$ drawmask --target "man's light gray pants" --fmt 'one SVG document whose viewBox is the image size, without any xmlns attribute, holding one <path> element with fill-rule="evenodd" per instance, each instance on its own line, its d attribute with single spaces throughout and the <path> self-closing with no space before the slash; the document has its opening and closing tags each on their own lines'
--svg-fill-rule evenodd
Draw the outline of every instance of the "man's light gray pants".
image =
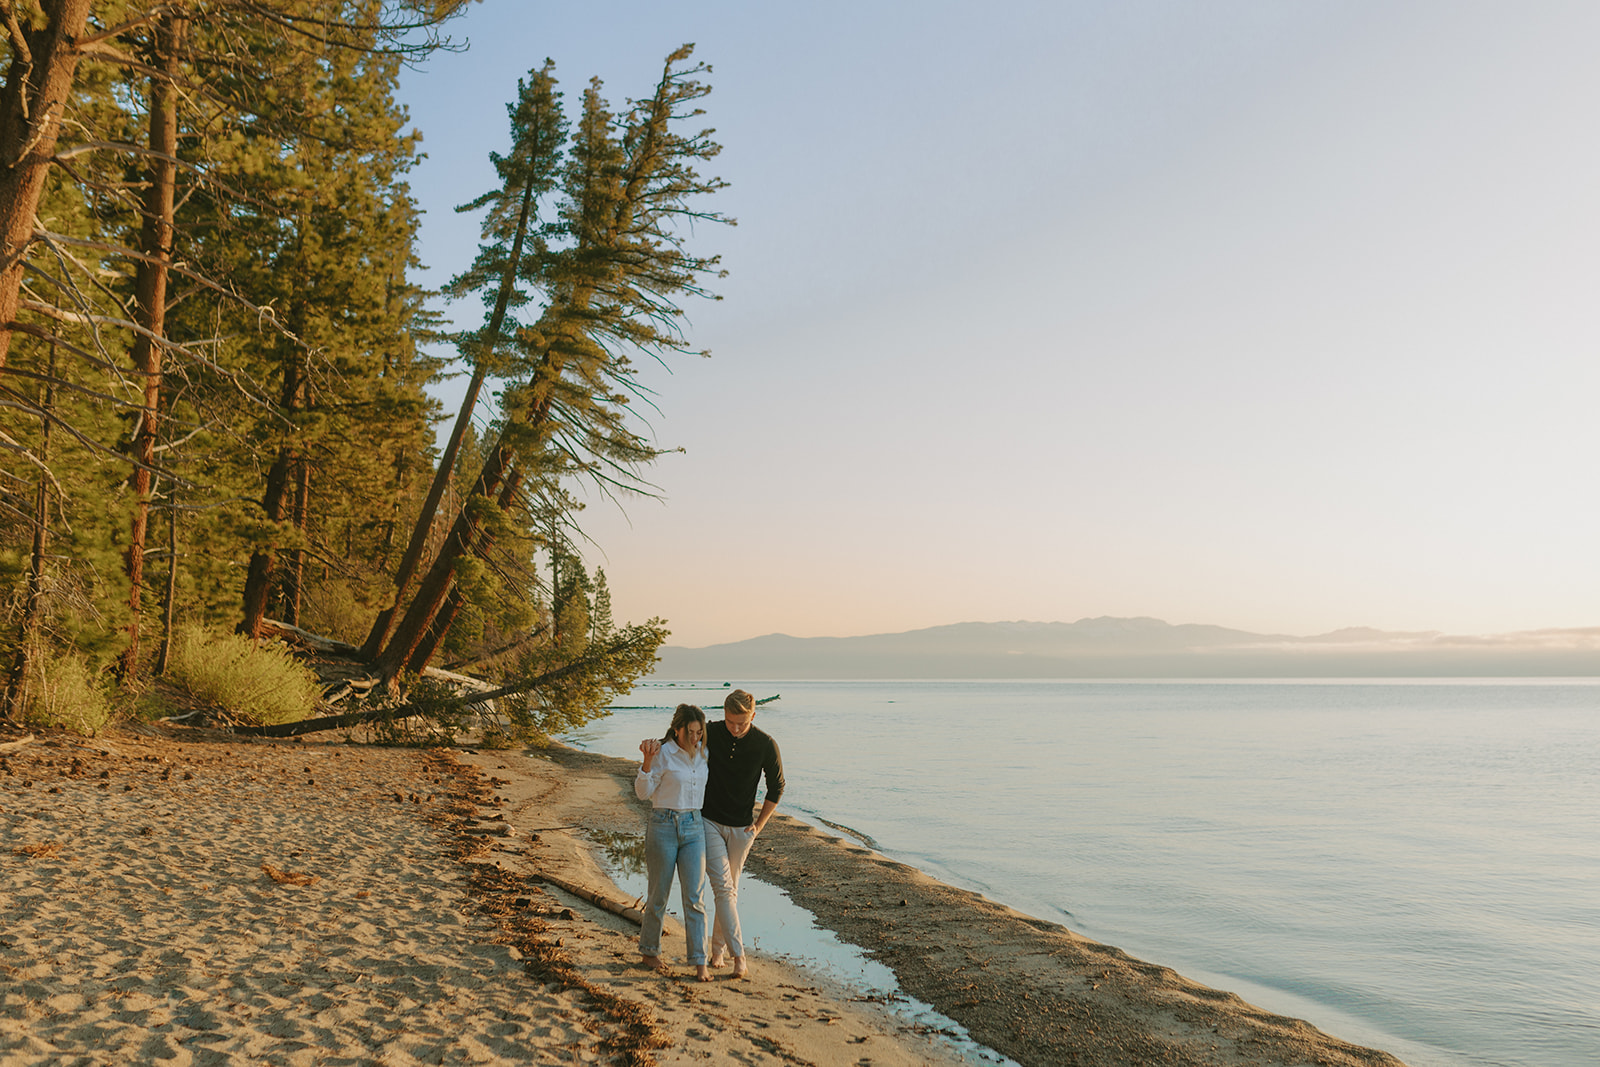
<svg viewBox="0 0 1600 1067">
<path fill-rule="evenodd" d="M 715 903 L 715 915 L 711 940 L 711 959 L 718 959 L 724 952 L 740 958 L 745 954 L 737 909 L 738 884 L 746 858 L 753 842 L 751 827 L 729 827 L 704 818 L 706 868 Z"/>
</svg>

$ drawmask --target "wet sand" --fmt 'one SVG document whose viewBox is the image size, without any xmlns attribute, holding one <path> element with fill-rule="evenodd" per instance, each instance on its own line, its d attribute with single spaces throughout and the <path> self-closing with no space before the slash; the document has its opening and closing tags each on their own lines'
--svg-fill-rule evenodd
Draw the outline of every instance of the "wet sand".
<svg viewBox="0 0 1600 1067">
<path fill-rule="evenodd" d="M 1264 1011 L 1231 994 L 1191 982 L 1170 969 L 1137 960 L 1118 949 L 1083 938 L 1061 925 L 1030 917 L 971 892 L 953 888 L 845 838 L 782 815 L 780 809 L 751 852 L 746 871 L 781 888 L 822 925 L 894 970 L 901 989 L 963 1025 L 973 1038 L 1028 1067 L 1168 1064 L 1231 1067 L 1260 1064 L 1319 1065 L 1326 1067 L 1401 1067 L 1396 1057 L 1333 1038 L 1305 1022 Z M 554 748 L 537 760 L 498 759 L 497 764 L 543 777 L 542 763 L 575 774 L 607 777 L 630 804 L 633 762 Z"/>
</svg>

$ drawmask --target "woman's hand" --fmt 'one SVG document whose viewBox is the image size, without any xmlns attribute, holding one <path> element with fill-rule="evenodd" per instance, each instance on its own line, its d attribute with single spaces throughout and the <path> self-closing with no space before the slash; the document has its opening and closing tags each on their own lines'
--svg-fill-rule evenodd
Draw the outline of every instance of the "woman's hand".
<svg viewBox="0 0 1600 1067">
<path fill-rule="evenodd" d="M 642 771 L 649 772 L 654 759 L 662 746 L 660 741 L 656 739 L 647 739 L 640 742 L 639 748 L 643 756 Z"/>
</svg>

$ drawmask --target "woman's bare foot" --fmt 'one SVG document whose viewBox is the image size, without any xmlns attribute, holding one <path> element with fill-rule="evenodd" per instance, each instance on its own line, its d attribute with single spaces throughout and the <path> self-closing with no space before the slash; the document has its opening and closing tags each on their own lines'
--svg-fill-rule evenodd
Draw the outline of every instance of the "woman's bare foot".
<svg viewBox="0 0 1600 1067">
<path fill-rule="evenodd" d="M 709 982 L 713 980 L 713 976 L 707 965 L 701 964 L 696 966 L 696 977 L 698 981 L 705 982 Z"/>
<path fill-rule="evenodd" d="M 733 961 L 733 977 L 737 979 L 742 979 L 748 977 L 748 965 L 745 956 L 736 956 Z"/>
<path fill-rule="evenodd" d="M 728 962 L 728 957 L 724 954 L 714 954 L 709 961 L 709 966 L 716 968 L 727 966 Z"/>
<path fill-rule="evenodd" d="M 642 954 L 641 958 L 645 966 L 658 973 L 664 975 L 670 973 L 670 968 L 659 956 L 645 955 Z"/>
</svg>

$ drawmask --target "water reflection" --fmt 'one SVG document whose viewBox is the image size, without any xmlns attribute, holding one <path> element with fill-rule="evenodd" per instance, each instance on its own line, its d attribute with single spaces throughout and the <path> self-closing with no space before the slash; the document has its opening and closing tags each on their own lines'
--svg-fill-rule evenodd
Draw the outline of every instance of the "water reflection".
<svg viewBox="0 0 1600 1067">
<path fill-rule="evenodd" d="M 590 828 L 586 834 L 604 850 L 608 866 L 615 872 L 636 876 L 646 874 L 646 843 L 643 833 L 616 832 Z"/>
<path fill-rule="evenodd" d="M 937 1039 L 974 1067 L 1020 1067 L 1014 1061 L 972 1039 L 961 1025 L 900 990 L 894 972 L 852 943 L 841 941 L 831 930 L 818 926 L 812 913 L 793 902 L 783 890 L 745 873 L 740 881 L 739 907 L 749 946 L 757 951 L 769 953 L 851 989 L 855 1000 L 881 1003 L 905 1021 L 906 1028 Z M 643 834 L 591 830 L 588 835 L 604 850 L 606 872 L 622 892 L 641 900 L 647 890 Z M 668 913 L 681 921 L 677 890 L 668 896 Z"/>
</svg>

